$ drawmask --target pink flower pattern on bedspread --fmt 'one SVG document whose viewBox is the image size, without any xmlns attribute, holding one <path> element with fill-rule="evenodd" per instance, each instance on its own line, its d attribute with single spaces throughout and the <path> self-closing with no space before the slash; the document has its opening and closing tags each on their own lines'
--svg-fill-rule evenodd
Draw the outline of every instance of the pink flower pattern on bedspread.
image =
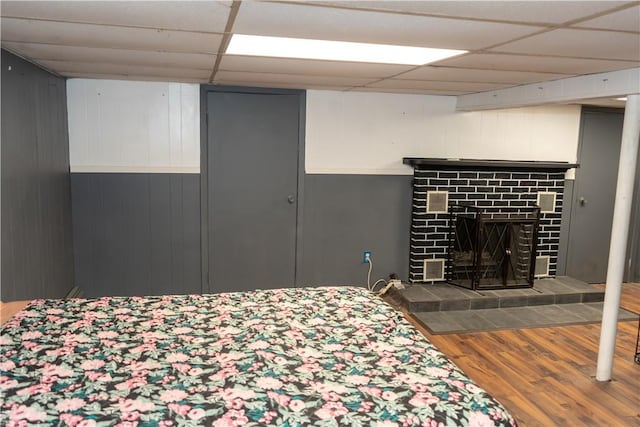
<svg viewBox="0 0 640 427">
<path fill-rule="evenodd" d="M 11 426 L 43 425 L 94 426 L 238 426 L 242 425 L 321 426 L 515 426 L 515 421 L 500 404 L 473 383 L 394 309 L 365 289 L 349 287 L 264 290 L 244 293 L 151 297 L 115 297 L 94 299 L 36 300 L 0 329 L 0 424 Z"/>
</svg>

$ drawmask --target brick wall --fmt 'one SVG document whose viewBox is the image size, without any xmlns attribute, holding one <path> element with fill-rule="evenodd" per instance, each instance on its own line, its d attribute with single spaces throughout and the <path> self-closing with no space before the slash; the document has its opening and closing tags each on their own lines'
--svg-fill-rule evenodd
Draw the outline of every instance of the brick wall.
<svg viewBox="0 0 640 427">
<path fill-rule="evenodd" d="M 444 213 L 430 214 L 426 213 L 427 191 L 448 191 L 449 205 L 462 202 L 482 207 L 522 207 L 535 206 L 537 202 L 538 192 L 556 192 L 555 212 L 541 214 L 538 241 L 537 256 L 550 256 L 549 275 L 555 276 L 556 270 L 563 201 L 564 181 L 564 172 L 556 170 L 542 170 L 528 169 L 524 171 L 483 170 L 438 170 L 433 166 L 423 166 L 415 165 L 414 176 L 412 218 L 410 241 L 410 259 L 409 282 L 423 282 L 424 259 L 446 259 L 448 249 L 449 215 Z"/>
</svg>

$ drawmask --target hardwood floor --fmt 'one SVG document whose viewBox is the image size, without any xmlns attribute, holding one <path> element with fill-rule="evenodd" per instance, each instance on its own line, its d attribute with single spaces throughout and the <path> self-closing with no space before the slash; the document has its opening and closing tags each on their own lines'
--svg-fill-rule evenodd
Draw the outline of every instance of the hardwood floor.
<svg viewBox="0 0 640 427">
<path fill-rule="evenodd" d="M 14 315 L 25 307 L 30 301 L 16 301 L 14 302 L 0 302 L 0 325 L 4 324 L 8 320 Z"/>
<path fill-rule="evenodd" d="M 445 335 L 432 335 L 418 325 L 419 329 L 472 379 L 505 405 L 517 420 L 520 427 L 541 426 L 640 426 L 640 366 L 634 363 L 638 321 L 619 322 L 612 381 L 606 383 L 596 382 L 595 375 L 600 328 L 598 324 Z M 640 283 L 623 285 L 621 306 L 637 313 L 640 309 Z"/>
</svg>

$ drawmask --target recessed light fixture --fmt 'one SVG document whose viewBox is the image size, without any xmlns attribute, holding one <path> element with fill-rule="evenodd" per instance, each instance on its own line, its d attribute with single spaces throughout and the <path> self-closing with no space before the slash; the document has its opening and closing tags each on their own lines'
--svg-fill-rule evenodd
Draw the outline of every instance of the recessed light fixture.
<svg viewBox="0 0 640 427">
<path fill-rule="evenodd" d="M 627 101 L 627 97 L 620 97 L 615 99 L 618 101 Z"/>
<path fill-rule="evenodd" d="M 325 60 L 412 65 L 422 65 L 465 53 L 465 50 L 457 50 L 391 45 L 307 39 L 234 34 L 231 39 L 226 51 L 227 54 L 289 58 Z"/>
</svg>

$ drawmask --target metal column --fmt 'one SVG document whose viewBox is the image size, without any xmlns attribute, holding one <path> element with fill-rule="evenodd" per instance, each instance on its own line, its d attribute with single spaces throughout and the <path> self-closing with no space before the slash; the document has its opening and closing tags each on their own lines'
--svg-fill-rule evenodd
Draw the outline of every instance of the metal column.
<svg viewBox="0 0 640 427">
<path fill-rule="evenodd" d="M 628 240 L 630 220 L 640 132 L 640 95 L 634 94 L 627 97 L 623 129 L 615 202 L 605 295 L 596 376 L 597 381 L 610 381 L 612 372 L 617 328 L 618 313 L 620 302 L 621 288 L 624 272 L 626 248 Z"/>
</svg>

